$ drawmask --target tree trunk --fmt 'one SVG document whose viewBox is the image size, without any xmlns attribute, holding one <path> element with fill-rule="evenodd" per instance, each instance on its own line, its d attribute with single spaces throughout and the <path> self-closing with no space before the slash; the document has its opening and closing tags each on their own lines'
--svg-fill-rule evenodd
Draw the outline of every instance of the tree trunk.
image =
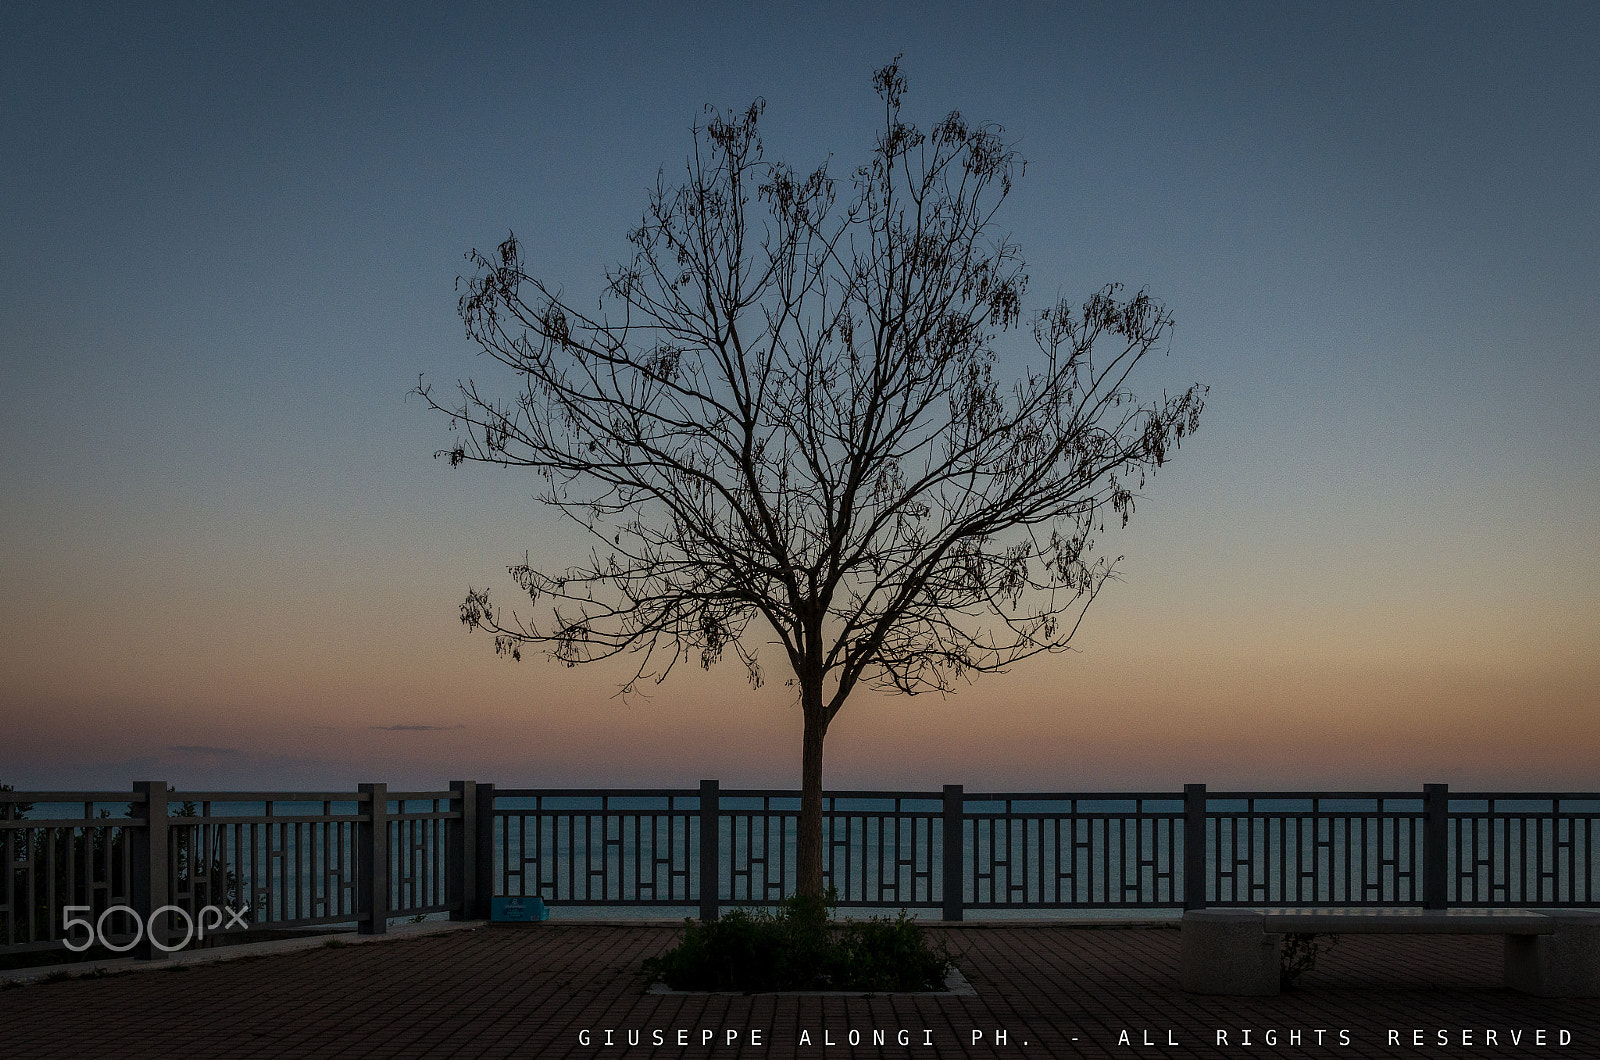
<svg viewBox="0 0 1600 1060">
<path fill-rule="evenodd" d="M 821 897 L 823 893 L 822 780 L 823 776 L 823 747 L 827 724 L 822 702 L 822 688 L 819 680 L 813 687 L 810 682 L 803 683 L 801 694 L 804 722 L 802 765 L 802 795 L 797 838 L 797 894 Z"/>
</svg>

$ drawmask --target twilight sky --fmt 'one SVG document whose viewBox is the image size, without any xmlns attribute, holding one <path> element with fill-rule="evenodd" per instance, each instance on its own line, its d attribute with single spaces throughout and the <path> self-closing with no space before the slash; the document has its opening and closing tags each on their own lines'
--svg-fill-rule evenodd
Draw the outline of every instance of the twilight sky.
<svg viewBox="0 0 1600 1060">
<path fill-rule="evenodd" d="M 1600 10 L 1589 4 L 1015 5 L 978 16 L 962 5 L 591 5 L 386 11 L 329 5 L 10 5 L 0 8 L 0 719 L 0 781 L 53 789 L 161 777 L 187 787 L 430 785 L 461 777 L 509 784 L 798 784 L 800 713 L 780 680 L 752 693 L 736 667 L 682 669 L 647 699 L 613 699 L 617 670 L 502 661 L 456 617 L 468 584 L 510 595 L 509 562 L 578 560 L 581 541 L 531 499 L 531 477 L 433 460 L 448 426 L 406 393 L 419 379 L 505 381 L 465 338 L 454 308 L 463 252 L 519 234 L 532 270 L 589 302 L 662 168 L 674 175 L 704 104 L 736 108 L 764 96 L 767 156 L 844 174 L 866 155 L 879 111 L 869 74 L 903 52 L 907 117 L 927 127 L 951 109 L 1002 124 L 1028 166 L 1001 219 L 1028 259 L 1034 307 L 1117 280 L 1162 298 L 1178 320 L 1171 355 L 1150 366 L 1145 388 L 1211 385 L 1202 429 L 1150 485 L 1129 529 L 1102 541 L 1125 560 L 1068 654 L 1024 664 L 944 698 L 856 695 L 829 731 L 827 784 L 1082 789 L 1273 786 L 1600 788 Z"/>
</svg>

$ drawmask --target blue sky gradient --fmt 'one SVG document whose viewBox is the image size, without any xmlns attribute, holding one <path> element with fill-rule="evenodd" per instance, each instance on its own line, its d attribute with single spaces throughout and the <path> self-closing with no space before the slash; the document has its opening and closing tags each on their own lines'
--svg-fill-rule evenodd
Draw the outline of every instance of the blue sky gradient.
<svg viewBox="0 0 1600 1060">
<path fill-rule="evenodd" d="M 767 155 L 843 175 L 866 154 L 879 113 L 869 74 L 901 53 L 911 119 L 930 125 L 951 109 L 1002 124 L 1028 166 L 1001 218 L 1029 261 L 1033 306 L 1112 281 L 1150 289 L 1177 317 L 1172 353 L 1147 373 L 1147 388 L 1211 385 L 1203 426 L 1106 548 L 1128 558 L 1069 654 L 910 703 L 858 695 L 830 733 L 828 781 L 1072 787 L 1305 782 L 1594 787 L 1592 750 L 1600 739 L 1600 95 L 1600 15 L 1591 4 L 1019 5 L 977 15 L 966 5 L 590 5 L 519 10 L 321 5 L 7 5 L 0 13 L 0 538 L 0 780 L 50 788 L 164 775 L 179 783 L 411 783 L 470 776 L 507 783 L 796 782 L 800 719 L 780 682 L 752 694 L 735 671 L 685 672 L 637 703 L 613 700 L 615 673 L 502 662 L 456 621 L 467 584 L 511 589 L 502 569 L 528 551 L 554 565 L 577 556 L 573 533 L 529 501 L 533 480 L 431 459 L 450 435 L 408 392 L 418 380 L 495 379 L 454 315 L 463 252 L 519 234 L 532 269 L 586 302 L 625 248 L 658 172 L 678 172 L 702 110 L 764 99 Z M 1020 336 L 1002 349 L 1004 368 L 1019 371 L 1030 348 Z"/>
</svg>

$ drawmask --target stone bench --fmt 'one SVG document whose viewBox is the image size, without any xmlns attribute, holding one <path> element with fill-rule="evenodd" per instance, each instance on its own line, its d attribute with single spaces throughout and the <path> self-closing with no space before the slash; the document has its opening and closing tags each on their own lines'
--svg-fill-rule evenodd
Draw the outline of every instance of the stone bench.
<svg viewBox="0 0 1600 1060">
<path fill-rule="evenodd" d="M 1270 997 L 1279 993 L 1282 940 L 1287 933 L 1346 934 L 1496 934 L 1505 936 L 1505 981 L 1511 989 L 1543 997 L 1600 997 L 1600 912 L 1579 911 L 1359 909 L 1213 909 L 1185 911 L 1181 927 L 1181 983 L 1186 992 Z"/>
</svg>

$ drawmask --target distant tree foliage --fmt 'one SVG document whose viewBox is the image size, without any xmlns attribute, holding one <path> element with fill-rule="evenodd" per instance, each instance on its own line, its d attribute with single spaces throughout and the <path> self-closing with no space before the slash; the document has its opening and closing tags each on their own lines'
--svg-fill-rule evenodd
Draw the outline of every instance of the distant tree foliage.
<svg viewBox="0 0 1600 1060">
<path fill-rule="evenodd" d="M 682 183 L 658 181 L 642 223 L 630 233 L 632 260 L 610 272 L 598 304 L 587 312 L 530 271 L 514 234 L 491 255 L 477 253 L 458 306 L 469 337 L 512 373 L 514 393 L 463 382 L 445 399 L 420 382 L 418 394 L 450 417 L 456 436 L 448 460 L 533 468 L 544 478 L 541 497 L 590 530 L 598 544 L 584 563 L 558 570 L 527 560 L 508 569 L 533 611 L 514 613 L 491 601 L 489 588 L 469 590 L 460 617 L 514 659 L 531 645 L 572 666 L 629 652 L 638 661 L 623 690 L 664 677 L 685 658 L 708 667 L 732 652 L 757 686 L 765 679 L 762 645 L 777 641 L 804 715 L 798 872 L 802 892 L 821 894 L 822 746 L 828 725 L 860 685 L 912 694 L 950 690 L 959 679 L 1065 648 L 1116 564 L 1093 547 L 1108 518 L 1126 525 L 1140 487 L 1199 423 L 1205 387 L 1141 402 L 1127 386 L 1136 364 L 1167 342 L 1172 318 L 1151 296 L 1108 285 L 1079 305 L 1063 302 L 1026 314 L 1024 261 L 993 220 L 1023 166 L 995 125 L 970 123 L 954 111 L 926 132 L 900 118 L 907 84 L 895 62 L 874 75 L 885 119 L 868 160 L 843 179 L 766 160 L 758 128 L 763 102 L 697 124 Z M 1012 380 L 997 379 L 996 341 L 1013 330 L 1032 336 L 1038 363 Z"/>
</svg>

